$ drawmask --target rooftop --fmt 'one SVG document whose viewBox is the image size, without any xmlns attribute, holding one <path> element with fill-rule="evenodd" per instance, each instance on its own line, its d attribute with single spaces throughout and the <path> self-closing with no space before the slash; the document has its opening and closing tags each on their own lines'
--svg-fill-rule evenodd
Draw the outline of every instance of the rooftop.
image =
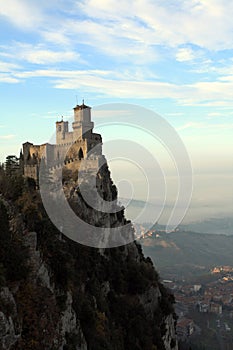
<svg viewBox="0 0 233 350">
<path fill-rule="evenodd" d="M 75 110 L 78 109 L 82 110 L 83 109 L 90 108 L 90 107 L 84 104 L 84 99 L 83 102 L 81 105 L 78 105 L 77 103 L 76 107 L 72 108 Z"/>
</svg>

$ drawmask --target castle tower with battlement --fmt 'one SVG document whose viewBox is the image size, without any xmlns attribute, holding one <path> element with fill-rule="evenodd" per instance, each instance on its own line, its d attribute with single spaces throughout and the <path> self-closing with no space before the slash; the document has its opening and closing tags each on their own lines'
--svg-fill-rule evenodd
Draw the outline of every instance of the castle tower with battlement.
<svg viewBox="0 0 233 350">
<path fill-rule="evenodd" d="M 79 139 L 83 137 L 87 137 L 87 138 L 91 136 L 94 125 L 94 124 L 91 120 L 91 108 L 85 105 L 83 100 L 83 104 L 79 106 L 78 104 L 74 109 L 74 121 L 72 124 L 73 130 L 73 134 L 75 139 Z"/>
<path fill-rule="evenodd" d="M 51 167 L 58 166 L 64 166 L 72 170 L 77 170 L 82 159 L 86 161 L 87 167 L 89 162 L 91 167 L 91 161 L 94 165 L 98 163 L 98 157 L 102 157 L 102 140 L 101 135 L 93 132 L 94 124 L 91 120 L 91 109 L 89 106 L 85 105 L 83 100 L 83 103 L 73 108 L 74 112 L 74 120 L 72 124 L 72 131 L 69 131 L 69 122 L 62 120 L 56 122 L 56 144 L 45 143 L 41 145 L 37 145 L 27 142 L 23 144 L 23 154 L 24 176 L 32 178 L 38 182 L 39 167 L 42 160 Z"/>
<path fill-rule="evenodd" d="M 56 144 L 61 145 L 66 143 L 70 143 L 74 142 L 78 140 L 87 139 L 91 139 L 92 137 L 94 124 L 91 120 L 91 109 L 89 106 L 85 105 L 83 100 L 83 105 L 78 105 L 73 108 L 74 112 L 74 120 L 72 126 L 73 131 L 69 131 L 69 126 L 68 121 L 63 121 L 63 120 L 56 122 Z"/>
</svg>

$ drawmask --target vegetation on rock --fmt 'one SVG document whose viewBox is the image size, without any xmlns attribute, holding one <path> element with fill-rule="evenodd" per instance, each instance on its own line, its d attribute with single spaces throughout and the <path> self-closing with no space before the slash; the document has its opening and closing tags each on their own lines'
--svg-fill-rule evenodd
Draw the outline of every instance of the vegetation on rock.
<svg viewBox="0 0 233 350">
<path fill-rule="evenodd" d="M 13 158 L 6 168 L 0 167 L 0 191 L 1 195 L 0 208 L 0 286 L 9 288 L 13 294 L 17 307 L 17 313 L 14 317 L 14 321 L 19 323 L 18 330 L 19 336 L 17 341 L 14 345 L 14 349 L 59 349 L 62 342 L 62 333 L 58 326 L 62 316 L 67 308 L 67 292 L 72 294 L 72 308 L 79 323 L 89 350 L 116 350 L 131 349 L 136 350 L 165 349 L 163 338 L 165 331 L 164 323 L 167 315 L 174 313 L 173 306 L 174 300 L 172 296 L 162 285 L 150 259 L 143 257 L 140 245 L 133 243 L 123 247 L 108 249 L 101 253 L 98 249 L 84 246 L 70 240 L 64 236 L 53 226 L 44 209 L 37 189 L 34 182 L 23 178 Z M 31 230 L 37 233 L 37 248 L 40 253 L 41 261 L 49 271 L 50 284 L 54 287 L 48 289 L 38 276 L 32 278 L 29 262 L 30 252 L 23 242 Z M 160 295 L 156 309 L 152 311 L 152 318 L 139 298 L 151 288 L 158 290 Z M 65 333 L 65 345 L 63 340 L 63 349 L 77 349 L 81 341 L 80 333 L 73 330 Z M 112 196 L 116 198 L 116 188 L 112 185 Z M 3 312 L 7 315 L 11 314 L 5 305 Z M 173 340 L 172 347 L 176 346 L 177 341 Z"/>
</svg>

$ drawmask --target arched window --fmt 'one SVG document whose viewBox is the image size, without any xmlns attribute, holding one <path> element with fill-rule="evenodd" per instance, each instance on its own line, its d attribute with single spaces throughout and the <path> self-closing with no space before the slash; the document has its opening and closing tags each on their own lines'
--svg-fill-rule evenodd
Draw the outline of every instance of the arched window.
<svg viewBox="0 0 233 350">
<path fill-rule="evenodd" d="M 80 160 L 84 157 L 82 148 L 80 148 L 78 154 L 78 159 Z"/>
</svg>

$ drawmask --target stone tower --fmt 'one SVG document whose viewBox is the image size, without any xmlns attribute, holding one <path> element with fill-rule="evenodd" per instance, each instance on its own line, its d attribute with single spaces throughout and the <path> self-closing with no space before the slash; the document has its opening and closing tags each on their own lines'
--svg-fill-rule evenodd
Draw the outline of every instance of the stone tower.
<svg viewBox="0 0 233 350">
<path fill-rule="evenodd" d="M 66 132 L 67 134 L 68 132 L 68 121 L 64 121 L 62 120 L 58 122 L 56 122 L 56 144 L 61 144 L 65 143 Z"/>
<path fill-rule="evenodd" d="M 91 108 L 85 105 L 83 100 L 83 105 L 77 105 L 74 109 L 73 107 L 74 113 L 74 121 L 72 124 L 73 131 L 74 141 L 80 139 L 85 138 L 83 137 L 88 138 L 91 134 L 94 126 L 93 122 L 91 120 Z"/>
</svg>

